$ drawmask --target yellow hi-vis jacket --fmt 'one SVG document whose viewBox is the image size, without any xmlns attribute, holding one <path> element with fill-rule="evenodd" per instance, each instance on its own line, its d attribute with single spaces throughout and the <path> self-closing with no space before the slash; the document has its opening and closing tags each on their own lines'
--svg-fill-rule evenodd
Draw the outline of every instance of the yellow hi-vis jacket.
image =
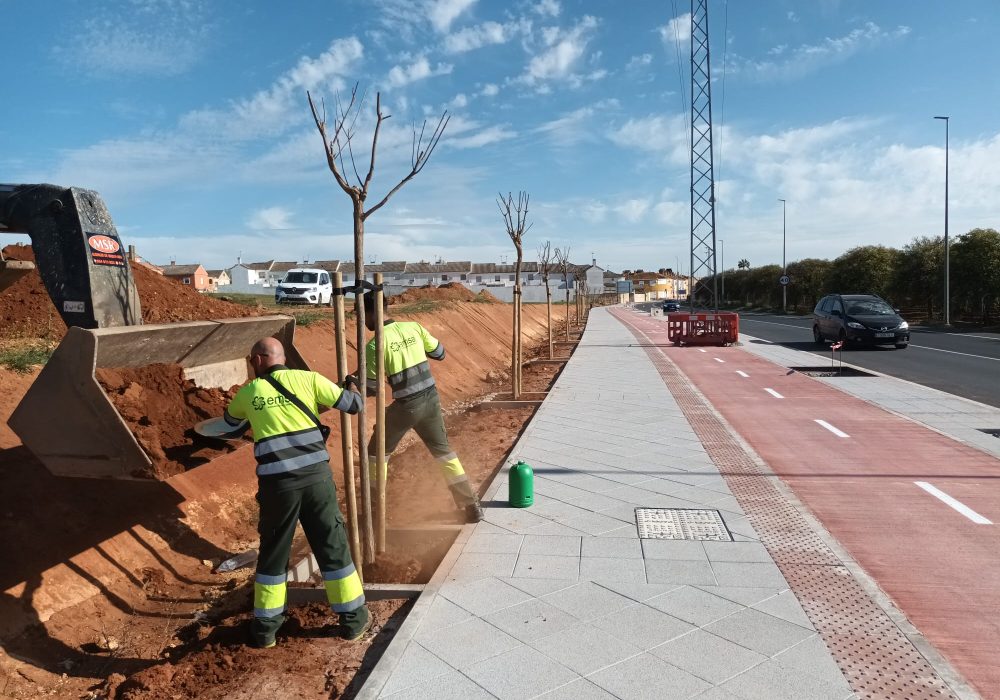
<svg viewBox="0 0 1000 700">
<path fill-rule="evenodd" d="M 329 459 L 324 439 L 314 421 L 262 378 L 256 378 L 239 390 L 225 411 L 224 417 L 229 424 L 237 425 L 244 419 L 249 420 L 254 436 L 254 454 L 258 463 L 257 476 L 266 476 L 297 470 Z M 361 397 L 354 392 L 345 390 L 316 372 L 288 369 L 281 364 L 270 369 L 268 373 L 318 416 L 318 405 L 329 406 L 350 413 L 356 413 L 360 407 Z"/>
<path fill-rule="evenodd" d="M 442 360 L 446 353 L 441 343 L 428 332 L 422 325 L 416 322 L 390 321 L 383 326 L 385 374 L 395 400 L 408 397 L 435 386 L 435 382 L 429 367 L 428 359 Z M 367 369 L 367 388 L 371 391 L 376 390 L 375 341 L 373 338 L 366 347 Z"/>
</svg>

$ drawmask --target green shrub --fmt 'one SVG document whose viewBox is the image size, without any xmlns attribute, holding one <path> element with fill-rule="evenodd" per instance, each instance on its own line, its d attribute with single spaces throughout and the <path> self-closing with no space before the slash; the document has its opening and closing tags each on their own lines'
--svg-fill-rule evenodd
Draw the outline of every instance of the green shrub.
<svg viewBox="0 0 1000 700">
<path fill-rule="evenodd" d="M 53 349 L 45 345 L 30 345 L 24 346 L 4 348 L 0 349 L 0 366 L 18 373 L 28 373 L 34 365 L 44 365 L 52 354 Z"/>
</svg>

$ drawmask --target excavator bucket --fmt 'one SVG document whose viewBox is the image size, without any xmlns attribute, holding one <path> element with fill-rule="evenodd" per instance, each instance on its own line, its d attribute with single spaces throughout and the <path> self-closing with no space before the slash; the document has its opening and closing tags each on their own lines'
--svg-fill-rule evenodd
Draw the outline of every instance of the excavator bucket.
<svg viewBox="0 0 1000 700">
<path fill-rule="evenodd" d="M 286 350 L 286 365 L 295 369 L 309 369 L 293 345 L 295 320 L 283 315 L 93 329 L 71 328 L 7 422 L 29 450 L 55 475 L 64 476 L 128 479 L 151 473 L 151 461 L 96 379 L 94 371 L 100 368 L 131 368 L 160 363 L 181 365 L 185 378 L 193 380 L 198 386 L 227 388 L 247 381 L 249 374 L 247 352 L 256 340 L 270 336 L 281 340 Z"/>
<path fill-rule="evenodd" d="M 28 261 L 8 260 L 0 260 L 0 292 L 11 286 L 24 276 L 35 269 L 34 263 Z"/>
</svg>

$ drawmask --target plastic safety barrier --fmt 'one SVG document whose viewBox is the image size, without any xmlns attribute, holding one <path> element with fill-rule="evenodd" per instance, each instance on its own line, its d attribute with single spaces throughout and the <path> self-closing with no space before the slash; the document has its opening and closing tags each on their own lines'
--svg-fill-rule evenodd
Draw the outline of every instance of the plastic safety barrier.
<svg viewBox="0 0 1000 700">
<path fill-rule="evenodd" d="M 666 314 L 668 326 L 668 339 L 676 345 L 711 345 L 726 346 L 737 343 L 739 332 L 739 321 L 738 314 L 734 312 L 708 312 L 704 313 L 672 312 Z"/>
</svg>

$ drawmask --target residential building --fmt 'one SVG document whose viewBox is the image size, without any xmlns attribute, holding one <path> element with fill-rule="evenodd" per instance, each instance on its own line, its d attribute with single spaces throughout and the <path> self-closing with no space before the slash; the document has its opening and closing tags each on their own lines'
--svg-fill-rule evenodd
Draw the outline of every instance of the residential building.
<svg viewBox="0 0 1000 700">
<path fill-rule="evenodd" d="M 231 279 L 228 271 L 224 269 L 206 270 L 209 278 L 209 286 L 212 291 L 217 291 L 219 287 L 225 287 L 231 285 Z"/>
<path fill-rule="evenodd" d="M 208 273 L 202 265 L 196 264 L 177 265 L 172 260 L 171 264 L 163 267 L 163 275 L 185 285 L 190 286 L 200 292 L 210 291 L 210 286 Z"/>
<path fill-rule="evenodd" d="M 468 284 L 468 279 L 472 266 L 471 261 L 459 261 L 430 263 L 423 261 L 414 263 L 405 263 L 404 268 L 396 278 L 396 284 L 400 286 L 409 287 L 437 286 L 443 284 L 457 282 Z"/>
</svg>

